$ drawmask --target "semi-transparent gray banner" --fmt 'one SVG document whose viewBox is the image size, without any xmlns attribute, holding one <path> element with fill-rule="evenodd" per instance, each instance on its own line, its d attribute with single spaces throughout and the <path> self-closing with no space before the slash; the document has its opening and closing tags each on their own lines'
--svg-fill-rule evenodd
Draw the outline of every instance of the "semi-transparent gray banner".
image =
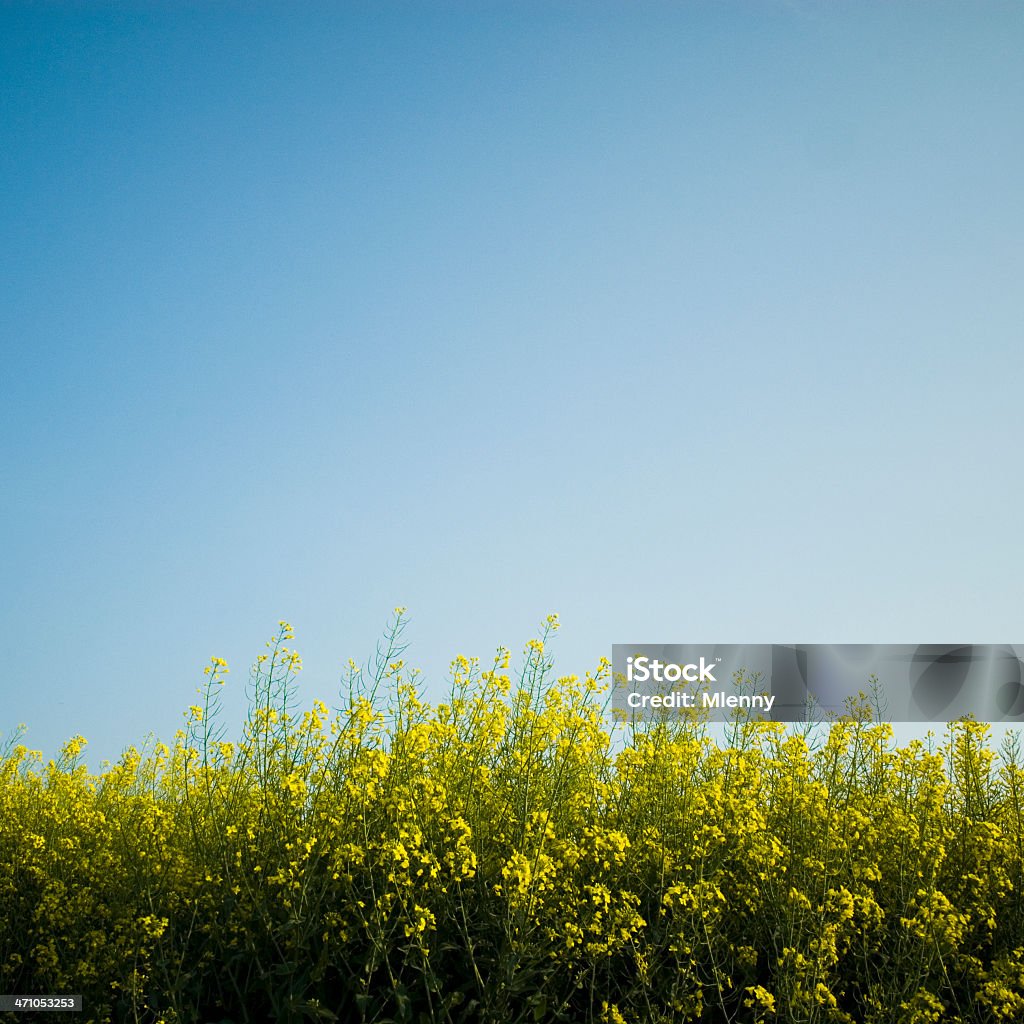
<svg viewBox="0 0 1024 1024">
<path fill-rule="evenodd" d="M 1024 645 L 826 645 L 774 645 L 615 644 L 612 651 L 613 707 L 628 718 L 645 719 L 697 712 L 723 722 L 737 714 L 784 722 L 803 722 L 847 714 L 866 697 L 880 719 L 895 722 L 945 722 L 968 716 L 988 722 L 1024 722 Z"/>
</svg>

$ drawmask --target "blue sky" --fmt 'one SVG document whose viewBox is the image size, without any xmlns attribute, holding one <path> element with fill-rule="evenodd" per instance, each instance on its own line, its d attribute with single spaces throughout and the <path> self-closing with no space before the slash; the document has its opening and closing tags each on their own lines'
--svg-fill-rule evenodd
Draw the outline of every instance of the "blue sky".
<svg viewBox="0 0 1024 1024">
<path fill-rule="evenodd" d="M 332 698 L 345 659 L 368 657 L 394 605 L 410 607 L 409 656 L 439 696 L 451 656 L 520 647 L 549 611 L 561 614 L 558 668 L 582 673 L 617 642 L 1019 642 L 1024 556 L 1020 528 L 1024 110 L 1024 8 L 1017 4 L 279 4 L 6 4 L 0 11 L 0 191 L 2 198 L 0 609 L 7 641 L 0 731 L 25 721 L 30 743 L 51 755 L 67 735 L 84 733 L 95 764 L 152 730 L 169 738 L 213 654 L 232 664 L 229 706 L 239 714 L 247 668 L 282 617 L 297 626 L 305 695 Z"/>
</svg>

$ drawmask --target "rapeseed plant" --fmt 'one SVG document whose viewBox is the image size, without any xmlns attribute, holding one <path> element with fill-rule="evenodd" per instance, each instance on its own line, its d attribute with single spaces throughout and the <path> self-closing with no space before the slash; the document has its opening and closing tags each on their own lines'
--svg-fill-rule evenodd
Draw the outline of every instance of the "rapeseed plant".
<svg viewBox="0 0 1024 1024">
<path fill-rule="evenodd" d="M 1024 1019 L 1024 767 L 1015 740 L 994 752 L 982 723 L 953 722 L 941 744 L 894 744 L 890 727 L 868 715 L 869 701 L 818 731 L 737 719 L 723 741 L 697 713 L 613 733 L 607 722 L 608 662 L 583 677 L 555 676 L 550 651 L 559 620 L 551 615 L 525 647 L 517 674 L 504 647 L 488 665 L 462 655 L 453 660 L 448 698 L 432 707 L 404 657 L 404 610 L 398 610 L 367 669 L 349 663 L 339 705 L 298 712 L 295 630 L 284 620 L 249 672 L 249 711 L 237 739 L 228 740 L 220 700 L 228 665 L 215 656 L 172 744 L 146 743 L 94 775 L 80 761 L 85 739 L 76 736 L 47 764 L 15 734 L 0 750 L 0 992 L 82 992 L 86 1021 L 197 1024 L 215 1021 L 514 1022 L 891 1024 L 1019 1022 Z"/>
</svg>

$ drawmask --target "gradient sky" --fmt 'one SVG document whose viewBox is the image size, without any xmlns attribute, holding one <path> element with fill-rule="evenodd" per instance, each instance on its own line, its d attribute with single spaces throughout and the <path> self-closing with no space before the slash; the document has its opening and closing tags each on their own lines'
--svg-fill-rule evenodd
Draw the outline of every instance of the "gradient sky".
<svg viewBox="0 0 1024 1024">
<path fill-rule="evenodd" d="M 561 613 L 558 669 L 582 674 L 617 642 L 1022 642 L 1021 377 L 1024 366 L 1024 5 L 922 3 L 166 4 L 4 4 L 0 11 L 0 460 L 0 608 L 6 641 L 0 732 L 25 721 L 30 744 L 50 756 L 68 735 L 85 734 L 94 766 L 152 730 L 169 739 L 213 654 L 230 661 L 228 706 L 239 717 L 248 667 L 282 617 L 296 624 L 305 695 L 331 699 L 346 658 L 367 659 L 394 605 L 410 607 L 409 656 L 439 697 L 451 656 L 520 648 L 549 611 Z"/>
</svg>

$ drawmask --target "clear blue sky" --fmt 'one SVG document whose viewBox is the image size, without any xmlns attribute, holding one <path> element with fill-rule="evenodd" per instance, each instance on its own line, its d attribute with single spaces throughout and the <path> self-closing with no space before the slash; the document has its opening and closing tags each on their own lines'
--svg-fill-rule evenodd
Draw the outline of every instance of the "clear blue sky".
<svg viewBox="0 0 1024 1024">
<path fill-rule="evenodd" d="M 561 613 L 558 668 L 581 673 L 618 642 L 1021 642 L 1024 599 L 1021 462 L 1024 317 L 1024 6 L 1013 4 L 638 3 L 6 4 L 0 10 L 0 460 L 0 603 L 5 641 L 0 731 L 22 721 L 48 757 L 73 732 L 88 737 L 93 764 L 152 730 L 169 738 L 213 654 L 230 660 L 231 706 L 239 712 L 247 668 L 282 617 L 296 624 L 306 696 L 331 697 L 346 658 L 366 659 L 394 605 L 410 607 L 409 656 L 439 695 L 451 656 L 520 647 L 548 611 Z"/>
</svg>

